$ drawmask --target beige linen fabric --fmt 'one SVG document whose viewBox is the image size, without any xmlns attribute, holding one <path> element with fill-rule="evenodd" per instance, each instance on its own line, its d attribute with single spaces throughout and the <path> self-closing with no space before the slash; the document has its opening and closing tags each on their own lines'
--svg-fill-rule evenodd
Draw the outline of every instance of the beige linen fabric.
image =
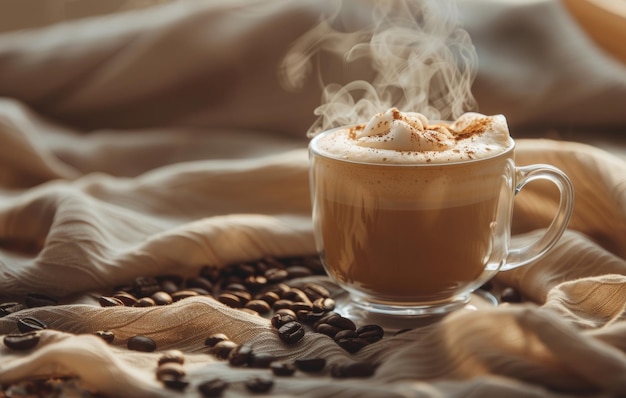
<svg viewBox="0 0 626 398">
<path fill-rule="evenodd" d="M 352 355 L 324 335 L 311 333 L 295 346 L 284 346 L 266 319 L 245 314 L 205 297 L 187 299 L 168 306 L 148 308 L 100 308 L 93 298 L 137 276 L 173 273 L 195 275 L 204 264 L 223 266 L 264 256 L 313 255 L 305 132 L 320 92 L 313 84 L 296 93 L 283 91 L 274 70 L 291 39 L 316 24 L 325 2 L 218 2 L 176 3 L 147 11 L 0 36 L 0 168 L 0 299 L 20 299 L 30 291 L 61 297 L 63 305 L 30 309 L 0 319 L 0 336 L 16 332 L 16 318 L 31 315 L 49 324 L 36 351 L 14 352 L 0 344 L 0 384 L 38 376 L 76 375 L 88 386 L 111 397 L 172 396 L 154 378 L 158 353 L 130 352 L 123 347 L 130 335 L 144 334 L 154 338 L 161 350 L 176 348 L 184 350 L 190 386 L 184 395 L 197 397 L 196 384 L 216 375 L 235 382 L 268 370 L 235 369 L 207 354 L 204 338 L 221 331 L 237 342 L 253 342 L 255 349 L 286 360 L 309 355 L 322 356 L 333 364 L 360 358 L 381 364 L 372 378 L 337 380 L 327 374 L 277 379 L 272 394 L 279 396 L 405 397 L 476 396 L 553 397 L 566 395 L 609 396 L 626 395 L 626 162 L 610 153 L 584 144 L 547 140 L 518 139 L 517 164 L 548 163 L 560 167 L 572 178 L 577 200 L 569 230 L 548 255 L 529 266 L 497 275 L 497 283 L 518 288 L 527 300 L 522 304 L 454 313 L 440 322 L 395 336 L 390 335 Z M 523 241 L 542 233 L 552 217 L 557 199 L 550 186 L 532 183 L 517 197 L 514 222 L 516 240 Z M 89 333 L 103 328 L 116 332 L 116 343 L 111 346 Z M 618 92 L 620 79 L 604 75 L 586 83 L 590 90 L 613 81 Z M 246 396 L 243 386 L 234 382 L 228 392 L 232 396 Z M 562 10 L 552 2 L 532 2 L 555 14 Z M 246 29 L 234 29 L 230 18 L 244 19 Z M 563 110 L 582 96 L 552 105 Z"/>
</svg>

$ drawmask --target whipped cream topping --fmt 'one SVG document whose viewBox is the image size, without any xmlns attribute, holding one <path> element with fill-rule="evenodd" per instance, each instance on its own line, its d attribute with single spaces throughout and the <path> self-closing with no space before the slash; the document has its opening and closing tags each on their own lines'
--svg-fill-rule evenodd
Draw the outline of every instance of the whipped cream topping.
<svg viewBox="0 0 626 398">
<path fill-rule="evenodd" d="M 386 111 L 376 114 L 368 123 L 334 130 L 326 133 L 317 142 L 318 152 L 343 159 L 356 161 L 388 163 L 438 163 L 476 159 L 490 157 L 506 151 L 513 144 L 505 117 L 501 115 L 488 116 L 477 113 L 465 113 L 453 122 L 431 122 L 423 114 L 412 112 L 401 112 L 394 107 Z"/>
</svg>

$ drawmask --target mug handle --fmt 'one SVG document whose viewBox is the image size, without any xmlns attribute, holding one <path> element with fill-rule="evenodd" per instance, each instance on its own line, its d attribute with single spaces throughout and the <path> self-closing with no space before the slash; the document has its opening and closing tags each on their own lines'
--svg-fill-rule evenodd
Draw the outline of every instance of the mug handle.
<svg viewBox="0 0 626 398">
<path fill-rule="evenodd" d="M 553 166 L 542 164 L 529 165 L 531 166 L 516 167 L 515 170 L 518 183 L 515 188 L 515 196 L 529 182 L 537 180 L 547 180 L 555 184 L 559 190 L 560 194 L 560 200 L 557 212 L 550 225 L 544 235 L 538 239 L 525 246 L 510 249 L 505 262 L 500 269 L 502 271 L 510 270 L 527 264 L 537 259 L 542 256 L 555 245 L 565 231 L 573 212 L 574 194 L 573 186 L 569 178 L 559 169 Z"/>
</svg>

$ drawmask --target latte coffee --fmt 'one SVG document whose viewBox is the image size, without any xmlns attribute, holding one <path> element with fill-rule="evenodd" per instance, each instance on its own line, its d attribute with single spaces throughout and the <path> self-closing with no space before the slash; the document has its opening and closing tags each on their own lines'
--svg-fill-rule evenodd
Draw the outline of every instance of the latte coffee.
<svg viewBox="0 0 626 398">
<path fill-rule="evenodd" d="M 466 301 L 469 294 L 488 279 L 506 263 L 509 252 L 511 214 L 519 169 L 513 164 L 514 146 L 504 117 L 468 113 L 451 123 L 431 123 L 422 114 L 401 112 L 393 108 L 375 116 L 366 124 L 335 129 L 319 134 L 310 143 L 310 170 L 314 228 L 317 247 L 328 274 L 351 294 L 352 298 L 369 306 L 426 308 L 457 300 Z"/>
</svg>

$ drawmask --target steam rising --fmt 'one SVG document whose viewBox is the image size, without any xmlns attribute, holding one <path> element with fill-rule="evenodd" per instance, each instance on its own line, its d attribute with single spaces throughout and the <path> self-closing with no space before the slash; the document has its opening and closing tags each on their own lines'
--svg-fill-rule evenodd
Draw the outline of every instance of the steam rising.
<svg viewBox="0 0 626 398">
<path fill-rule="evenodd" d="M 322 102 L 313 112 L 319 117 L 309 130 L 309 136 L 333 127 L 366 122 L 373 115 L 394 106 L 403 111 L 420 112 L 430 119 L 451 120 L 477 107 L 470 89 L 476 74 L 477 56 L 468 33 L 459 26 L 454 0 L 411 0 L 403 1 L 372 0 L 344 4 L 317 26 L 295 41 L 284 59 L 281 67 L 283 82 L 288 89 L 300 88 L 315 69 L 323 89 Z M 366 77 L 345 82 L 337 81 L 325 82 L 330 77 L 339 81 L 343 75 L 367 75 Z M 328 67 L 338 56 L 341 61 L 341 71 L 337 73 Z M 346 15 L 356 20 L 357 29 L 345 29 Z"/>
</svg>

